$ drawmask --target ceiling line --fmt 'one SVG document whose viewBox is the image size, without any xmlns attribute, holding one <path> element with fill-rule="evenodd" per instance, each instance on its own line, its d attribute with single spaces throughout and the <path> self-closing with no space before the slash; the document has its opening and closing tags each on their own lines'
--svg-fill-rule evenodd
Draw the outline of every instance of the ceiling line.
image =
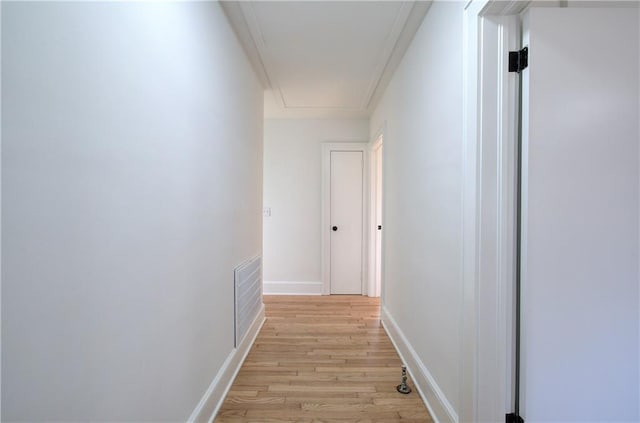
<svg viewBox="0 0 640 423">
<path fill-rule="evenodd" d="M 258 77 L 266 91 L 265 96 L 265 115 L 281 117 L 287 116 L 295 118 L 303 116 L 331 116 L 354 117 L 369 116 L 373 108 L 380 99 L 393 73 L 401 61 L 415 34 L 432 4 L 432 0 L 403 0 L 400 9 L 394 14 L 388 9 L 382 25 L 370 24 L 367 29 L 367 19 L 359 21 L 363 31 L 377 31 L 376 40 L 382 29 L 386 29 L 387 37 L 374 45 L 368 44 L 369 52 L 365 58 L 374 64 L 370 67 L 359 66 L 360 74 L 368 75 L 363 78 L 358 77 L 357 85 L 345 85 L 346 92 L 336 92 L 343 104 L 338 106 L 310 105 L 295 106 L 286 104 L 283 83 L 288 74 L 278 72 L 275 52 L 279 48 L 268 43 L 268 20 L 263 23 L 262 11 L 257 1 L 240 1 L 222 0 L 221 4 Z M 295 61 L 295 57 L 287 59 L 286 51 L 282 51 L 284 60 L 292 59 L 292 65 L 301 64 Z M 304 79 L 300 88 L 304 92 L 309 88 L 313 94 L 314 87 L 304 86 Z M 356 102 L 352 105 L 344 99 L 344 93 Z M 360 39 L 366 43 L 369 38 L 360 33 Z M 316 36 L 320 36 L 322 29 L 317 27 Z M 326 103 L 335 105 L 335 100 Z M 366 95 L 358 94 L 366 90 Z M 333 50 L 327 50 L 331 56 Z M 338 47 L 337 52 L 344 51 Z"/>
<path fill-rule="evenodd" d="M 246 2 L 239 2 L 241 12 L 247 25 L 252 40 L 260 58 L 260 63 L 269 81 L 270 87 L 273 90 L 277 90 L 280 95 L 274 95 L 276 101 L 281 108 L 286 109 L 286 105 L 283 94 L 277 79 L 273 72 L 269 72 L 270 65 L 269 62 L 270 58 L 268 56 L 266 42 L 253 6 L 253 2 L 248 1 Z"/>
<path fill-rule="evenodd" d="M 387 36 L 385 45 L 378 56 L 377 64 L 370 79 L 369 85 L 363 96 L 360 107 L 363 111 L 367 109 L 373 97 L 391 57 L 393 52 L 396 47 L 402 33 L 406 26 L 410 12 L 416 0 L 413 1 L 403 2 L 399 8 L 390 31 Z"/>
<path fill-rule="evenodd" d="M 241 12 L 249 30 L 252 41 L 258 53 L 260 62 L 279 107 L 285 111 L 323 110 L 366 111 L 373 97 L 396 46 L 407 22 L 414 1 L 403 2 L 397 13 L 392 26 L 387 36 L 385 46 L 378 56 L 378 63 L 373 69 L 368 87 L 362 97 L 359 107 L 343 106 L 296 106 L 288 105 L 283 90 L 273 69 L 272 62 L 260 23 L 252 1 L 239 2 Z"/>
</svg>

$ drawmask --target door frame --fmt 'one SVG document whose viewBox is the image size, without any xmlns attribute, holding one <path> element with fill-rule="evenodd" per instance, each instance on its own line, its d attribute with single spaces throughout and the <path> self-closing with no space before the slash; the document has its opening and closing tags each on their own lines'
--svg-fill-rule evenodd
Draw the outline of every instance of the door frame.
<svg viewBox="0 0 640 423">
<path fill-rule="evenodd" d="M 516 171 L 518 118 L 518 87 L 516 74 L 508 74 L 508 52 L 520 48 L 520 13 L 529 6 L 530 1 L 471 0 L 465 5 L 463 35 L 464 107 L 463 152 L 463 245 L 461 253 L 463 261 L 461 315 L 460 405 L 459 421 L 504 421 L 505 414 L 512 411 L 515 280 Z"/>
<path fill-rule="evenodd" d="M 339 151 L 348 152 L 357 151 L 362 152 L 363 158 L 362 221 L 361 262 L 361 295 L 367 295 L 368 267 L 368 261 L 367 248 L 369 240 L 369 235 L 366 230 L 369 225 L 369 203 L 367 194 L 370 189 L 369 172 L 369 150 L 368 143 L 364 142 L 355 143 L 351 142 L 326 142 L 321 144 L 321 212 L 321 263 L 322 285 L 322 295 L 330 295 L 331 254 L 330 243 L 330 157 L 331 151 Z"/>
<path fill-rule="evenodd" d="M 384 255 L 384 243 L 381 239 L 381 253 L 379 259 L 376 255 L 376 242 L 377 230 L 376 225 L 377 203 L 377 184 L 381 183 L 380 190 L 384 199 L 384 186 L 382 181 L 377 181 L 377 160 L 376 151 L 384 146 L 384 135 L 383 130 L 379 130 L 372 139 L 369 145 L 370 150 L 370 167 L 369 171 L 370 189 L 370 212 L 369 216 L 370 222 L 368 234 L 370 242 L 368 246 L 369 254 L 369 263 L 368 267 L 369 271 L 367 294 L 370 297 L 380 297 L 382 288 Z M 380 286 L 376 282 L 376 269 L 378 258 L 381 262 Z M 383 229 L 380 236 L 384 238 L 384 223 L 382 223 Z M 384 220 L 384 213 L 381 209 L 382 218 L 382 222 Z M 384 206 L 384 201 L 381 206 L 382 210 Z M 384 159 L 382 163 L 384 167 Z M 380 172 L 384 175 L 384 171 Z"/>
</svg>

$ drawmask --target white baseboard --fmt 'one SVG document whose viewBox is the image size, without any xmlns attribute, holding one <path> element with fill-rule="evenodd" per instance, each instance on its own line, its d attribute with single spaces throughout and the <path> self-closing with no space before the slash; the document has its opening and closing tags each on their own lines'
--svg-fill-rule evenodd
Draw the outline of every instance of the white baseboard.
<svg viewBox="0 0 640 423">
<path fill-rule="evenodd" d="M 382 307 L 381 314 L 381 320 L 384 328 L 405 365 L 419 393 L 436 423 L 458 423 L 459 418 L 453 407 L 437 384 L 435 380 L 415 351 L 391 315 L 385 307 Z"/>
<path fill-rule="evenodd" d="M 263 281 L 263 295 L 322 295 L 322 290 L 323 286 L 321 281 L 304 281 L 300 282 L 296 281 Z"/>
<path fill-rule="evenodd" d="M 187 421 L 190 422 L 204 422 L 209 423 L 214 419 L 234 381 L 261 328 L 265 321 L 265 309 L 263 304 L 258 314 L 252 323 L 246 335 L 237 348 L 233 349 L 223 364 L 207 390 Z"/>
</svg>

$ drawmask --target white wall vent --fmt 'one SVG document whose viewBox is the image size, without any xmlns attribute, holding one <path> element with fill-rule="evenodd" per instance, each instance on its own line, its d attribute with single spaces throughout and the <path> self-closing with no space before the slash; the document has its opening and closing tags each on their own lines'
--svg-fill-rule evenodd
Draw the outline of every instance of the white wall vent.
<svg viewBox="0 0 640 423">
<path fill-rule="evenodd" d="M 259 313 L 262 307 L 262 264 L 260 255 L 248 260 L 236 268 L 234 272 L 235 319 L 235 347 L 239 345 L 246 334 L 248 329 Z"/>
</svg>

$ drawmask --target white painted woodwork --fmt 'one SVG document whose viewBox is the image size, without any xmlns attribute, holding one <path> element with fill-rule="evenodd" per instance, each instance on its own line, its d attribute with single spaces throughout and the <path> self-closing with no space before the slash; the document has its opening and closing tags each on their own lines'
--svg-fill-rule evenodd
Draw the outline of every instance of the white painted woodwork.
<svg viewBox="0 0 640 423">
<path fill-rule="evenodd" d="M 248 328 L 246 334 L 237 346 L 233 348 L 224 361 L 202 397 L 187 420 L 187 423 L 210 422 L 214 419 L 227 396 L 235 379 L 252 347 L 256 338 L 265 322 L 265 307 L 262 303 L 260 309 Z"/>
<path fill-rule="evenodd" d="M 474 0 L 465 8 L 465 82 L 463 218 L 463 279 L 461 385 L 460 421 L 493 422 L 503 420 L 506 413 L 513 411 L 512 390 L 513 325 L 515 248 L 514 240 L 515 232 L 517 113 L 518 75 L 508 72 L 507 64 L 508 52 L 520 48 L 519 14 L 526 3 L 509 3 L 496 0 Z"/>
<path fill-rule="evenodd" d="M 362 258 L 363 236 L 363 183 L 364 159 L 362 151 L 330 151 L 330 229 L 330 259 L 330 294 L 362 294 Z M 338 227 L 335 232 L 332 227 Z"/>
<path fill-rule="evenodd" d="M 265 114 L 267 118 L 314 117 L 367 117 L 383 91 L 411 41 L 430 5 L 431 1 L 375 2 L 341 1 L 337 2 L 275 2 L 248 1 L 222 3 L 227 15 L 267 90 L 265 97 Z"/>
<path fill-rule="evenodd" d="M 383 146 L 380 144 L 374 151 L 375 174 L 374 189 L 374 201 L 373 205 L 375 218 L 374 221 L 375 230 L 374 241 L 374 259 L 375 263 L 374 272 L 374 290 L 369 296 L 379 296 L 381 291 L 382 271 L 382 236 L 383 232 L 382 225 L 382 156 Z"/>
<path fill-rule="evenodd" d="M 523 72 L 523 80 L 522 295 L 523 301 L 522 414 L 526 422 L 555 421 L 638 421 L 638 213 L 639 19 L 638 10 L 633 8 L 533 8 L 525 15 L 524 42 L 530 49 L 529 68 Z"/>
<path fill-rule="evenodd" d="M 394 317 L 385 306 L 381 306 L 381 322 L 385 330 L 406 367 L 416 392 L 422 399 L 425 403 L 430 414 L 435 422 L 444 423 L 459 423 L 460 421 L 454 406 L 450 403 L 448 399 L 420 355 L 416 351 L 414 347 L 409 340 Z"/>
</svg>

